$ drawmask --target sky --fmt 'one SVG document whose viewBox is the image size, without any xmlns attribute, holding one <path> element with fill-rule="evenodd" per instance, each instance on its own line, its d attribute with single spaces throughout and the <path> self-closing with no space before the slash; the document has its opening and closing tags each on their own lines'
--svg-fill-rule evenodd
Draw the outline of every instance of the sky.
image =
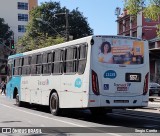
<svg viewBox="0 0 160 136">
<path fill-rule="evenodd" d="M 94 35 L 116 35 L 117 33 L 117 25 L 116 21 L 117 17 L 116 18 L 115 11 L 116 7 L 120 7 L 122 13 L 123 5 L 124 5 L 123 0 L 38 0 L 38 5 L 41 5 L 42 2 L 46 2 L 53 1 L 60 2 L 61 7 L 65 7 L 64 6 L 70 10 L 76 9 L 78 6 L 79 11 L 83 13 L 83 16 L 87 18 L 87 23 L 88 21 L 89 25 L 93 30 Z"/>
</svg>

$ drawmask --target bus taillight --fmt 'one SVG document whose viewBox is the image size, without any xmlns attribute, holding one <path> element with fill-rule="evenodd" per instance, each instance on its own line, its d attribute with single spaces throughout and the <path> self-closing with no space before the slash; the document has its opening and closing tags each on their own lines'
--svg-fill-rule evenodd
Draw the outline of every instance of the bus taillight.
<svg viewBox="0 0 160 136">
<path fill-rule="evenodd" d="M 92 88 L 93 92 L 95 95 L 99 95 L 99 93 L 100 95 L 99 90 L 98 77 L 95 71 L 92 70 Z"/>
<path fill-rule="evenodd" d="M 144 95 L 146 95 L 148 91 L 148 83 L 149 73 L 147 73 L 145 77 L 144 83 L 143 94 Z"/>
</svg>

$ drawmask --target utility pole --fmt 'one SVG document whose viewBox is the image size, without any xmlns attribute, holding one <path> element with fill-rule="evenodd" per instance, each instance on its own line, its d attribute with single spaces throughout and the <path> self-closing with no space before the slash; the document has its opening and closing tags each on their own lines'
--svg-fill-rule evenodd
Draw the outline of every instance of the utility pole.
<svg viewBox="0 0 160 136">
<path fill-rule="evenodd" d="M 58 15 L 65 15 L 66 25 L 66 32 L 65 37 L 66 35 L 66 41 L 69 41 L 69 27 L 68 14 L 69 14 L 67 8 L 65 12 L 66 13 L 58 13 L 54 14 L 54 17 Z"/>
<path fill-rule="evenodd" d="M 68 11 L 67 9 L 65 13 L 66 21 L 66 38 L 68 42 L 69 40 L 69 28 L 68 15 Z"/>
</svg>

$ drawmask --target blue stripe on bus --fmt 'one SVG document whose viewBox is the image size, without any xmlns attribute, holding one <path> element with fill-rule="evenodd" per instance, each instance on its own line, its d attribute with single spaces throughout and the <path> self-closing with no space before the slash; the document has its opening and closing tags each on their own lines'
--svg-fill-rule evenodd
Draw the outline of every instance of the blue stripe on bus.
<svg viewBox="0 0 160 136">
<path fill-rule="evenodd" d="M 19 53 L 19 54 L 12 55 L 7 58 L 9 59 L 19 57 L 24 56 L 23 53 Z"/>
<path fill-rule="evenodd" d="M 16 87 L 20 96 L 21 81 L 21 76 L 16 76 L 12 75 L 12 77 L 8 82 L 6 86 L 6 96 L 9 98 L 13 98 L 14 94 L 14 90 Z M 10 59 L 11 59 L 19 57 L 24 56 L 23 53 L 19 53 L 19 54 L 12 55 L 7 58 Z"/>
<path fill-rule="evenodd" d="M 14 93 L 14 89 L 17 88 L 19 95 L 20 93 L 20 88 L 21 80 L 21 76 L 12 76 L 12 79 L 7 83 L 6 90 L 6 96 L 9 98 L 13 98 Z"/>
</svg>

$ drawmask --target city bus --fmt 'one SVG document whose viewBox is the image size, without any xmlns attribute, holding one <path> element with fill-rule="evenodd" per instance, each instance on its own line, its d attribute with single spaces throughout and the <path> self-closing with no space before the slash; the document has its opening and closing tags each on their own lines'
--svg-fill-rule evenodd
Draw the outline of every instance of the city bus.
<svg viewBox="0 0 160 136">
<path fill-rule="evenodd" d="M 20 106 L 25 103 L 44 105 L 49 106 L 50 110 L 53 115 L 59 115 L 62 110 L 75 108 L 80 109 L 89 109 L 93 115 L 103 115 L 115 108 L 133 108 L 144 107 L 148 105 L 149 89 L 148 83 L 149 81 L 149 57 L 148 42 L 137 38 L 124 36 L 120 36 L 94 35 L 95 36 L 90 36 L 52 46 L 34 50 L 9 56 L 8 61 L 8 75 L 6 91 L 6 96 L 12 99 L 16 99 L 16 104 Z"/>
</svg>

